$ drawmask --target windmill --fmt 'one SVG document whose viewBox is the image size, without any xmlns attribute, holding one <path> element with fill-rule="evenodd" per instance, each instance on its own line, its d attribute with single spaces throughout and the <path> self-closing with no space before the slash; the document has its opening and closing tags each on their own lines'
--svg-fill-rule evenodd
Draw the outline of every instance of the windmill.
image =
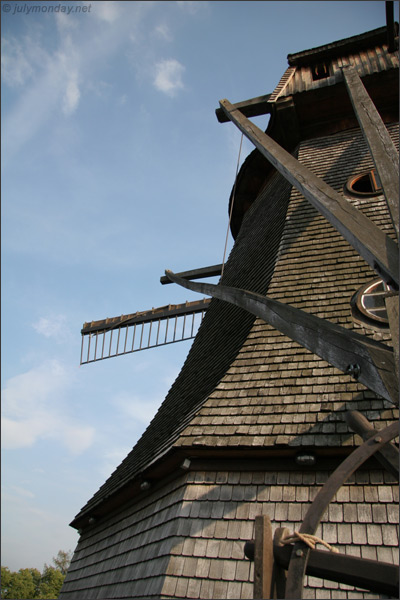
<svg viewBox="0 0 400 600">
<path fill-rule="evenodd" d="M 289 66 L 273 94 L 234 104 L 222 99 L 217 114 L 219 122 L 233 122 L 255 146 L 262 157 L 317 211 L 373 270 L 379 281 L 370 298 L 388 323 L 393 347 L 331 321 L 266 295 L 247 290 L 245 286 L 235 285 L 235 276 L 222 275 L 218 286 L 192 280 L 222 271 L 221 265 L 176 274 L 167 270 L 162 283 L 170 281 L 214 299 L 225 306 L 234 306 L 268 324 L 271 337 L 278 332 L 342 372 L 347 380 L 363 384 L 374 396 L 394 405 L 398 400 L 398 156 L 391 138 L 352 61 L 339 63 L 339 59 L 357 48 L 365 40 L 362 36 L 335 44 L 335 72 L 330 72 L 329 61 L 333 45 L 306 52 L 308 74 L 312 77 L 311 95 L 321 82 L 320 92 L 329 77 L 336 90 L 336 98 L 351 103 L 354 117 L 369 149 L 374 167 L 374 180 L 383 193 L 391 217 L 393 232 L 391 236 L 329 184 L 283 147 L 293 147 L 297 140 L 288 140 L 293 133 L 290 127 L 280 127 L 283 139 L 275 140 L 253 124 L 248 118 L 271 111 L 278 120 L 286 110 L 286 126 L 296 116 L 284 94 L 301 70 L 302 52 L 289 59 Z M 245 547 L 246 556 L 254 561 L 254 597 L 271 599 L 272 587 L 279 598 L 302 598 L 304 576 L 309 575 L 396 596 L 398 586 L 398 567 L 360 557 L 320 552 L 310 545 L 322 516 L 335 494 L 361 464 L 373 456 L 394 476 L 398 478 L 398 449 L 391 441 L 398 435 L 396 422 L 378 431 L 360 412 L 348 410 L 345 415 L 347 425 L 365 441 L 342 459 L 308 507 L 296 537 L 278 527 L 273 540 L 268 516 L 255 516 L 255 540 L 249 539 Z M 168 461 L 172 471 L 189 469 L 191 460 L 199 459 L 203 469 L 207 458 L 214 459 L 210 435 L 197 438 L 196 433 L 203 425 L 196 420 L 202 405 L 197 403 L 184 415 L 182 428 L 176 433 L 166 421 L 168 405 L 160 411 L 164 435 L 173 437 L 171 455 L 162 464 L 161 459 L 167 456 L 167 443 L 164 437 L 155 457 L 145 439 L 129 464 L 129 457 L 75 519 L 74 526 L 83 528 L 82 546 L 77 549 L 76 570 L 66 582 L 64 597 L 74 593 L 74 586 L 85 585 L 84 579 L 94 577 L 93 587 L 103 575 L 86 564 L 97 553 L 101 561 L 114 560 L 103 580 L 110 586 L 118 567 L 127 571 L 127 586 L 134 577 L 130 575 L 154 563 L 142 563 L 139 556 L 126 568 L 126 555 L 115 540 L 117 523 L 134 518 L 128 507 L 121 518 L 115 515 L 118 491 L 121 506 L 126 507 L 138 489 L 139 498 L 155 484 L 155 501 L 159 507 L 167 493 L 163 491 L 161 476 Z M 195 326 L 186 329 L 186 322 L 202 314 L 212 304 L 202 300 L 197 304 L 174 305 L 85 325 L 81 333 L 92 344 L 82 352 L 83 363 L 193 337 Z M 195 553 L 186 559 L 182 548 L 178 551 L 174 546 L 168 567 L 164 589 L 155 592 L 148 577 L 145 586 L 146 594 L 167 597 L 211 597 L 205 583 L 205 595 L 179 595 L 176 580 L 182 576 L 194 583 L 208 580 L 203 573 L 205 558 L 199 571 L 192 570 Z M 260 412 L 253 414 L 256 398 L 263 398 L 258 381 L 253 381 L 255 391 L 250 397 L 246 415 L 240 423 L 259 421 L 268 405 L 260 401 Z M 232 456 L 247 457 L 252 466 L 258 451 L 264 462 L 274 454 L 261 454 L 263 447 L 254 447 L 253 440 Z M 218 406 L 218 395 L 213 397 L 208 409 L 213 417 L 219 405 L 218 423 L 229 415 L 228 394 Z M 206 533 L 188 528 L 181 546 L 194 547 L 197 539 L 204 542 Z M 107 555 L 107 544 L 101 536 L 107 529 L 122 558 Z M 388 3 L 388 53 L 396 48 L 395 29 L 390 20 L 390 3 Z M 187 387 L 183 387 L 179 403 L 172 404 L 177 416 L 187 404 Z M 230 209 L 234 208 L 231 228 L 235 231 L 243 206 L 235 208 L 233 194 Z M 195 422 L 180 446 L 173 444 L 192 418 Z M 303 106 L 303 121 L 316 128 L 311 110 Z M 232 387 L 238 406 L 246 393 L 246 381 L 239 393 Z M 330 102 L 330 125 L 335 132 L 335 105 Z M 216 563 L 215 544 L 210 544 L 210 561 Z M 211 496 L 202 503 L 196 495 L 197 508 L 210 504 Z M 208 547 L 203 543 L 197 556 L 205 557 Z M 198 384 L 198 370 L 194 370 L 191 385 Z M 368 42 L 373 45 L 376 32 L 369 32 Z M 228 377 L 217 392 L 223 395 L 223 386 L 228 386 Z M 129 471 L 134 461 L 136 481 Z M 232 449 L 228 444 L 222 451 L 227 455 Z M 283 401 L 289 390 L 276 397 Z M 221 566 L 226 555 L 217 555 Z M 127 539 L 130 552 L 133 533 Z M 107 522 L 107 510 L 111 511 L 111 522 Z M 229 377 L 235 377 L 236 364 Z M 136 521 L 134 526 L 140 531 L 140 522 Z M 174 534 L 179 538 L 180 524 Z M 207 411 L 199 419 L 207 420 Z M 258 344 L 250 339 L 251 348 Z M 150 543 L 145 550 L 151 554 Z M 287 443 L 284 452 L 291 450 Z M 278 207 L 278 198 L 272 208 Z"/>
</svg>

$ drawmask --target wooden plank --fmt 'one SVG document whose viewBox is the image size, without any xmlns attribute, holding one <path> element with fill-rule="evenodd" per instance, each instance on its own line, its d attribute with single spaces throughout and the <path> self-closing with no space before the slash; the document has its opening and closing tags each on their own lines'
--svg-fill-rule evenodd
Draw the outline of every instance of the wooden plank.
<svg viewBox="0 0 400 600">
<path fill-rule="evenodd" d="M 273 539 L 274 563 L 273 578 L 274 592 L 274 596 L 277 600 L 285 598 L 286 582 L 286 571 L 290 560 L 291 548 L 289 546 L 289 559 L 287 562 L 286 567 L 279 559 L 276 549 L 279 548 L 283 548 L 286 553 L 288 546 L 281 545 L 282 538 L 288 537 L 291 533 L 288 528 L 278 527 L 275 531 Z"/>
<path fill-rule="evenodd" d="M 233 105 L 237 108 L 245 115 L 249 117 L 259 116 L 265 114 L 269 114 L 271 111 L 271 105 L 269 104 L 269 100 L 272 94 L 269 94 L 239 102 Z M 220 123 L 229 122 L 229 119 L 221 108 L 217 108 L 215 111 L 217 119 Z"/>
<path fill-rule="evenodd" d="M 255 536 L 254 559 L 254 599 L 271 599 L 273 564 L 273 546 L 271 522 L 268 516 L 263 515 L 255 517 Z"/>
<path fill-rule="evenodd" d="M 386 297 L 385 302 L 389 323 L 394 353 L 395 363 L 396 369 L 396 373 L 399 374 L 399 296 L 398 295 Z"/>
<path fill-rule="evenodd" d="M 314 535 L 324 513 L 336 493 L 343 484 L 365 461 L 383 448 L 385 444 L 398 436 L 398 424 L 394 423 L 379 432 L 379 440 L 375 437 L 368 440 L 355 450 L 339 466 L 329 478 L 317 495 L 308 510 L 301 526 L 299 532 Z M 311 549 L 303 542 L 298 542 L 294 544 L 288 569 L 285 598 L 295 600 L 302 599 L 304 577 Z"/>
<path fill-rule="evenodd" d="M 394 1 L 385 1 L 386 17 L 387 30 L 388 48 L 388 52 L 392 53 L 396 51 L 398 47 L 396 43 L 396 35 L 394 17 Z"/>
<path fill-rule="evenodd" d="M 306 568 L 306 575 L 337 582 L 394 597 L 398 594 L 399 578 L 399 566 L 372 560 L 359 558 L 349 555 L 311 549 L 309 554 L 309 558 Z M 278 545 L 274 545 L 274 560 L 283 569 L 287 569 L 290 562 L 293 547 L 289 545 Z M 278 594 L 278 598 L 285 597 Z"/>
<path fill-rule="evenodd" d="M 396 232 L 399 237 L 399 157 L 395 146 L 376 108 L 366 90 L 356 70 L 351 66 L 346 66 L 341 68 L 344 79 L 355 114 L 369 149 L 378 174 Z"/>
<path fill-rule="evenodd" d="M 345 419 L 350 428 L 361 436 L 364 441 L 375 436 L 379 436 L 379 431 L 375 430 L 363 414 L 357 411 L 348 411 L 345 415 Z M 383 466 L 398 479 L 399 477 L 399 450 L 394 444 L 388 443 L 383 449 L 376 453 L 376 457 Z"/>
<path fill-rule="evenodd" d="M 119 327 L 127 327 L 136 324 L 138 325 L 149 322 L 167 319 L 172 317 L 202 312 L 207 309 L 210 302 L 209 298 L 197 301 L 188 302 L 180 304 L 166 306 L 145 311 L 122 316 L 84 323 L 81 332 L 82 336 L 98 332 L 102 332 Z"/>
<path fill-rule="evenodd" d="M 397 244 L 362 213 L 354 207 L 320 178 L 313 173 L 249 120 L 227 100 L 221 100 L 220 105 L 230 119 L 286 179 L 299 190 L 310 203 L 323 214 L 326 218 L 386 282 L 398 289 L 399 281 L 399 271 L 398 248 Z"/>
<path fill-rule="evenodd" d="M 398 404 L 398 388 L 397 379 L 394 369 L 393 349 L 381 343 L 323 319 L 291 306 L 261 295 L 227 286 L 187 281 L 180 278 L 170 271 L 165 272 L 176 283 L 191 290 L 230 302 L 244 309 L 262 319 L 277 329 L 282 333 L 344 372 L 351 374 L 351 368 L 357 364 L 358 372 L 357 380 L 381 396 L 393 402 Z"/>
<path fill-rule="evenodd" d="M 214 265 L 197 269 L 190 270 L 178 273 L 179 277 L 190 280 L 211 277 L 221 275 L 222 269 L 222 264 Z M 160 279 L 160 283 L 163 285 L 172 283 L 167 276 L 162 276 Z"/>
</svg>

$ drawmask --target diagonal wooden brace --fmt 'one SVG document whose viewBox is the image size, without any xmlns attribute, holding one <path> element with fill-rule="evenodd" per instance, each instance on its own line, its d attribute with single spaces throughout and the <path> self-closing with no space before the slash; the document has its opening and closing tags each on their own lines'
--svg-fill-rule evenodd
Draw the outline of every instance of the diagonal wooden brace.
<svg viewBox="0 0 400 600">
<path fill-rule="evenodd" d="M 378 228 L 375 224 L 320 178 L 302 164 L 242 114 L 240 110 L 234 107 L 227 99 L 220 101 L 220 105 L 230 119 L 285 178 L 302 193 L 307 200 L 329 221 L 379 275 L 389 284 L 398 288 L 399 282 L 399 271 L 398 246 L 391 238 Z"/>
<path fill-rule="evenodd" d="M 346 65 L 342 70 L 344 79 L 355 114 L 369 149 L 378 174 L 395 229 L 398 237 L 399 233 L 399 157 L 395 146 L 375 106 L 367 92 L 355 68 Z"/>
<path fill-rule="evenodd" d="M 398 384 L 394 366 L 393 351 L 388 346 L 291 306 L 255 293 L 227 286 L 187 281 L 167 269 L 166 274 L 171 280 L 185 288 L 229 302 L 244 309 L 267 322 L 282 333 L 344 372 L 350 374 L 356 372 L 358 381 L 379 395 L 398 404 Z"/>
</svg>

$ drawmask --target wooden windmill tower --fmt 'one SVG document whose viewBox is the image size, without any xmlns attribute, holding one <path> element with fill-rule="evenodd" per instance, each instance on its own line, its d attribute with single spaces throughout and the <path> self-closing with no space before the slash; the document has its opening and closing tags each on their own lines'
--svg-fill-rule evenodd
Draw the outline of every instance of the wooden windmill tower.
<svg viewBox="0 0 400 600">
<path fill-rule="evenodd" d="M 397 32 L 389 13 L 388 27 L 288 56 L 288 68 L 272 94 L 234 105 L 223 99 L 216 115 L 221 122 L 232 121 L 257 147 L 242 165 L 231 199 L 231 229 L 236 241 L 218 286 L 191 280 L 215 272 L 218 267 L 177 275 L 167 270 L 167 279 L 213 298 L 83 326 L 84 338 L 92 341 L 83 349 L 82 362 L 192 337 L 194 330 L 186 324 L 206 311 L 184 366 L 156 416 L 132 451 L 71 523 L 81 534 L 60 598 L 358 598 L 397 597 L 398 589 L 397 547 L 398 451 L 392 440 L 397 436 L 398 286 L 398 157 L 394 145 L 398 130 L 398 81 Z M 266 133 L 260 130 L 247 117 L 269 112 L 272 117 Z M 329 551 L 309 548 L 322 539 Z"/>
</svg>

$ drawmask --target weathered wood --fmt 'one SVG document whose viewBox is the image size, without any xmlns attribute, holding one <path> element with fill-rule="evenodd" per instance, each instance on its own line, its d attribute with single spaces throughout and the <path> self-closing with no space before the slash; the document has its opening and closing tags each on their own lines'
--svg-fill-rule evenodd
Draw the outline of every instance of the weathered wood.
<svg viewBox="0 0 400 600">
<path fill-rule="evenodd" d="M 387 34 L 388 48 L 388 52 L 392 53 L 396 51 L 397 47 L 395 37 L 394 8 L 394 1 L 386 1 L 385 4 L 386 14 Z"/>
<path fill-rule="evenodd" d="M 389 323 L 394 353 L 396 372 L 399 376 L 399 296 L 398 295 L 394 296 L 386 297 L 385 302 Z"/>
<path fill-rule="evenodd" d="M 301 533 L 314 534 L 326 509 L 336 493 L 345 482 L 365 461 L 383 448 L 385 444 L 398 436 L 398 424 L 394 423 L 379 432 L 379 435 L 366 441 L 344 460 L 329 478 L 312 502 L 307 512 L 299 531 Z M 303 542 L 298 542 L 294 544 L 288 569 L 285 598 L 297 600 L 302 598 L 303 582 L 310 553 L 310 548 Z"/>
<path fill-rule="evenodd" d="M 174 316 L 178 316 L 202 312 L 207 309 L 210 301 L 209 299 L 204 299 L 198 301 L 188 302 L 180 304 L 154 308 L 148 311 L 144 311 L 122 316 L 84 323 L 80 334 L 85 335 L 102 332 L 121 327 L 127 327 L 134 324 L 138 325 L 154 321 L 168 319 Z"/>
<path fill-rule="evenodd" d="M 221 275 L 222 269 L 222 264 L 214 265 L 197 269 L 190 270 L 178 273 L 179 277 L 190 280 L 211 277 Z M 172 283 L 167 276 L 162 276 L 160 279 L 160 283 L 163 285 Z"/>
<path fill-rule="evenodd" d="M 234 104 L 235 108 L 238 108 L 245 116 L 250 117 L 259 116 L 265 114 L 269 114 L 271 111 L 271 106 L 268 102 L 272 94 L 268 94 L 262 96 L 239 102 Z M 215 111 L 217 118 L 220 123 L 229 122 L 229 119 L 221 108 L 217 108 Z"/>
<path fill-rule="evenodd" d="M 395 146 L 381 118 L 379 113 L 367 92 L 355 68 L 351 66 L 346 66 L 341 69 L 354 111 L 376 168 L 396 232 L 398 238 L 399 232 L 399 157 Z"/>
<path fill-rule="evenodd" d="M 180 285 L 194 291 L 227 301 L 244 309 L 262 319 L 277 329 L 282 333 L 325 360 L 345 373 L 357 372 L 358 381 L 385 398 L 394 402 L 398 402 L 398 386 L 394 366 L 393 351 L 388 346 L 301 310 L 264 296 L 243 290 L 226 286 L 186 281 L 178 277 L 170 271 L 166 271 L 166 275 Z"/>
<path fill-rule="evenodd" d="M 399 589 L 399 566 L 372 560 L 359 558 L 349 555 L 311 549 L 309 553 L 309 558 L 306 568 L 306 575 L 350 585 L 378 593 L 396 597 Z M 289 545 L 275 545 L 274 537 L 274 556 L 275 562 L 282 570 L 287 569 L 290 562 L 293 547 Z M 277 599 L 285 597 L 278 594 Z"/>
<path fill-rule="evenodd" d="M 289 546 L 289 559 L 287 562 L 286 567 L 279 559 L 280 554 L 277 554 L 277 548 L 283 548 L 286 552 L 287 546 L 283 546 L 281 543 L 282 538 L 289 536 L 291 532 L 286 528 L 279 527 L 275 531 L 273 539 L 274 563 L 273 574 L 274 596 L 277 600 L 285 599 L 286 579 L 286 572 L 290 559 L 291 549 Z"/>
<path fill-rule="evenodd" d="M 375 436 L 379 436 L 379 431 L 375 430 L 363 414 L 357 411 L 348 411 L 345 415 L 345 419 L 350 428 L 362 437 L 364 441 Z M 375 456 L 384 467 L 386 469 L 398 479 L 399 477 L 399 450 L 393 443 L 387 443 L 382 450 L 378 451 Z"/>
<path fill-rule="evenodd" d="M 298 189 L 311 204 L 323 214 L 326 218 L 357 251 L 376 272 L 389 284 L 394 285 L 398 288 L 399 280 L 399 271 L 398 248 L 397 244 L 362 213 L 353 206 L 321 179 L 313 173 L 249 120 L 226 99 L 219 102 L 228 117 L 287 180 Z"/>
<path fill-rule="evenodd" d="M 272 529 L 270 520 L 268 516 L 256 516 L 255 521 L 255 537 L 254 560 L 254 599 L 270 599 L 272 595 L 273 551 Z"/>
</svg>

